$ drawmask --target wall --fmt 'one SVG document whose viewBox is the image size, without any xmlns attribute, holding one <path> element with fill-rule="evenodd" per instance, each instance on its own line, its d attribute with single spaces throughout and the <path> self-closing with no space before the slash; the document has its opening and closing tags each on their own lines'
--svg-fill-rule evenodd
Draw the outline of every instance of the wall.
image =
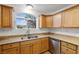
<svg viewBox="0 0 79 59">
<path fill-rule="evenodd" d="M 36 22 L 37 26 L 36 29 L 31 29 L 30 32 L 33 33 L 39 33 L 50 32 L 54 33 L 52 32 L 56 33 L 68 35 L 75 36 L 79 36 L 79 29 L 77 28 L 60 28 L 46 29 L 40 29 L 38 26 L 38 21 L 39 15 L 42 14 L 37 12 L 37 11 L 32 11 L 32 14 L 36 16 L 37 18 Z M 21 5 L 17 4 L 19 5 L 14 4 L 16 5 L 10 5 L 8 6 L 13 6 L 14 7 L 13 14 L 13 20 L 12 25 L 13 23 L 13 29 L 0 29 L 0 36 L 3 35 L 12 35 L 23 34 L 27 34 L 27 29 L 16 29 L 15 18 L 16 14 L 20 12 L 25 12 L 25 8 L 24 5 L 19 4 Z"/>
<path fill-rule="evenodd" d="M 3 36 L 10 35 L 14 35 L 27 34 L 27 29 L 16 29 L 15 18 L 17 13 L 21 12 L 25 12 L 25 6 L 20 4 L 21 5 L 17 4 L 19 5 L 14 4 L 16 5 L 13 4 L 11 5 L 7 5 L 10 6 L 14 7 L 13 10 L 12 22 L 13 26 L 12 24 L 13 28 L 11 29 L 0 29 L 0 36 L 1 36 L 5 35 Z M 42 14 L 37 12 L 37 11 L 32 11 L 31 13 L 37 17 L 36 21 L 36 25 L 37 25 L 35 30 L 34 28 L 30 29 L 30 33 L 33 33 L 31 34 L 36 33 L 43 33 L 48 32 L 48 29 L 41 29 L 38 27 L 38 23 L 39 15 Z"/>
<path fill-rule="evenodd" d="M 79 37 L 79 28 L 54 28 L 49 30 L 51 31 L 49 32 L 54 33 L 61 34 L 73 36 Z"/>
</svg>

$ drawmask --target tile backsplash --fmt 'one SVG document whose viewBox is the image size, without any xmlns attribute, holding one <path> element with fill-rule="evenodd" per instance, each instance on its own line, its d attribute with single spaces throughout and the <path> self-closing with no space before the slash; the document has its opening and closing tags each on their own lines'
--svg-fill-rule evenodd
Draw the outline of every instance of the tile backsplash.
<svg viewBox="0 0 79 59">
<path fill-rule="evenodd" d="M 79 38 L 79 28 L 54 28 L 49 30 L 51 31 L 49 32 L 55 33 L 68 35 L 74 36 L 78 36 Z"/>
<path fill-rule="evenodd" d="M 24 34 L 28 34 L 27 31 L 27 29 L 0 29 L 0 36 L 4 36 L 11 35 L 19 35 Z M 32 28 L 31 30 L 30 28 L 30 34 L 37 33 L 43 33 L 48 32 L 48 29 L 36 29 Z"/>
<path fill-rule="evenodd" d="M 46 29 L 42 29 L 38 28 L 36 29 L 32 28 L 31 30 L 30 28 L 30 34 L 37 33 L 44 33 L 48 32 L 61 34 L 74 36 L 78 36 L 79 38 L 79 28 L 58 28 Z M 5 35 L 3 36 L 10 35 L 17 35 L 24 34 L 28 34 L 27 31 L 27 29 L 0 29 L 0 36 L 1 36 Z"/>
</svg>

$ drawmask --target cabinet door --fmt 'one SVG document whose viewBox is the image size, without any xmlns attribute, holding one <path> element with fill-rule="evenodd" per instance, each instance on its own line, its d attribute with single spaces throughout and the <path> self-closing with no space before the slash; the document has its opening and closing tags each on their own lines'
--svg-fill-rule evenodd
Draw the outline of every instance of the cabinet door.
<svg viewBox="0 0 79 59">
<path fill-rule="evenodd" d="M 32 54 L 32 45 L 28 44 L 26 45 L 21 46 L 21 54 Z"/>
<path fill-rule="evenodd" d="M 0 29 L 1 27 L 1 16 L 2 18 L 1 13 L 2 13 L 1 10 L 1 5 L 0 8 Z"/>
<path fill-rule="evenodd" d="M 73 50 L 69 48 L 62 46 L 61 47 L 61 53 L 64 54 L 76 54 L 76 51 Z"/>
<path fill-rule="evenodd" d="M 0 45 L 0 55 L 2 52 L 2 47 Z"/>
<path fill-rule="evenodd" d="M 53 27 L 61 27 L 61 18 L 62 14 L 61 13 L 53 15 Z"/>
<path fill-rule="evenodd" d="M 79 27 L 79 6 L 72 8 L 67 10 L 63 12 L 63 27 Z"/>
<path fill-rule="evenodd" d="M 46 27 L 49 28 L 53 27 L 53 16 L 46 16 Z"/>
<path fill-rule="evenodd" d="M 45 52 L 45 51 L 49 50 L 49 43 L 48 38 L 42 38 L 41 41 L 41 52 Z"/>
<path fill-rule="evenodd" d="M 40 28 L 46 28 L 46 17 L 43 15 L 41 15 L 39 21 L 40 22 L 39 25 Z"/>
<path fill-rule="evenodd" d="M 41 41 L 42 40 L 38 39 L 34 41 L 33 44 L 33 54 L 37 54 L 41 53 Z"/>
<path fill-rule="evenodd" d="M 6 49 L 2 50 L 2 53 L 5 54 L 19 54 L 19 48 L 9 48 L 11 49 Z"/>
<path fill-rule="evenodd" d="M 6 6 L 2 6 L 2 28 L 11 28 L 12 24 L 12 8 Z"/>
</svg>

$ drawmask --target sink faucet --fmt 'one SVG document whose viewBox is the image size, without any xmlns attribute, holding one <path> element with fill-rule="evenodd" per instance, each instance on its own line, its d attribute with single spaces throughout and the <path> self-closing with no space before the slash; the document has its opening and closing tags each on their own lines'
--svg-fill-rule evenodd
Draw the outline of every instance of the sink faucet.
<svg viewBox="0 0 79 59">
<path fill-rule="evenodd" d="M 30 39 L 31 37 L 29 36 L 31 36 L 30 32 L 30 28 L 28 26 L 27 33 L 27 38 Z"/>
</svg>

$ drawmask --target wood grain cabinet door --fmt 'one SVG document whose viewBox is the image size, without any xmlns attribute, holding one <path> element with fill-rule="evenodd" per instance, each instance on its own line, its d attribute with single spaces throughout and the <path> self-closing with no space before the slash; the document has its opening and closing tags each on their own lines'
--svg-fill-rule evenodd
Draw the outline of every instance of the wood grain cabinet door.
<svg viewBox="0 0 79 59">
<path fill-rule="evenodd" d="M 45 51 L 49 50 L 49 43 L 48 38 L 42 38 L 41 41 L 41 52 L 45 52 Z"/>
<path fill-rule="evenodd" d="M 2 52 L 2 47 L 0 45 L 0 55 Z"/>
<path fill-rule="evenodd" d="M 5 54 L 19 54 L 19 48 L 15 48 L 17 47 L 13 48 L 7 49 L 2 50 L 2 53 Z"/>
<path fill-rule="evenodd" d="M 62 19 L 63 23 L 63 27 L 79 27 L 79 6 L 72 8 L 64 11 L 63 14 L 63 19 L 62 17 L 63 21 Z"/>
<path fill-rule="evenodd" d="M 6 6 L 2 6 L 2 27 L 5 28 L 11 28 L 12 26 L 12 8 Z"/>
<path fill-rule="evenodd" d="M 41 14 L 39 21 L 39 27 L 42 28 L 46 28 L 46 16 L 42 15 Z"/>
<path fill-rule="evenodd" d="M 62 14 L 60 13 L 53 15 L 53 27 L 61 27 L 61 20 Z"/>
<path fill-rule="evenodd" d="M 48 28 L 52 28 L 53 26 L 53 16 L 46 16 L 46 27 Z"/>
<path fill-rule="evenodd" d="M 41 41 L 42 40 L 38 39 L 34 41 L 33 44 L 33 54 L 37 54 L 41 53 Z"/>
<path fill-rule="evenodd" d="M 2 19 L 1 12 L 1 5 L 0 8 L 0 29 L 1 27 L 1 17 Z"/>
<path fill-rule="evenodd" d="M 32 54 L 32 45 L 28 44 L 21 46 L 21 54 Z"/>
<path fill-rule="evenodd" d="M 76 51 L 73 50 L 69 48 L 62 46 L 61 47 L 61 54 L 76 54 Z"/>
</svg>

